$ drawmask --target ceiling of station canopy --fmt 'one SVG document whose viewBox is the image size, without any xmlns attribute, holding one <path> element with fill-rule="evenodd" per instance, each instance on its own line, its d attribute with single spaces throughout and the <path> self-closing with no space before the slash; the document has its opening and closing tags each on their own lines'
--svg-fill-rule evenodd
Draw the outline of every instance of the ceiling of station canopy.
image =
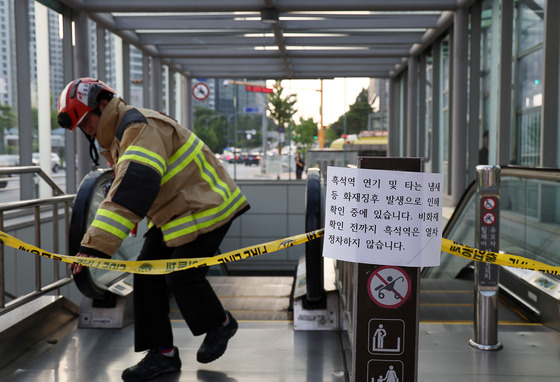
<svg viewBox="0 0 560 382">
<path fill-rule="evenodd" d="M 399 71 L 412 52 L 429 44 L 437 34 L 451 24 L 453 12 L 464 0 L 58 0 L 60 6 L 86 12 L 91 19 L 150 55 L 160 57 L 163 63 L 190 77 L 229 78 L 306 79 L 344 77 L 370 77 L 387 78 Z"/>
</svg>

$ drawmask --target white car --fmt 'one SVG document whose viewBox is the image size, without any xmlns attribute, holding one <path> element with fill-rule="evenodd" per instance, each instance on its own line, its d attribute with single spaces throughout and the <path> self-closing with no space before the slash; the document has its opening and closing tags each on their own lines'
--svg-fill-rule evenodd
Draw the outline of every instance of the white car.
<svg viewBox="0 0 560 382">
<path fill-rule="evenodd" d="M 61 165 L 61 161 L 59 155 L 55 153 L 51 153 L 51 167 L 53 172 L 55 173 L 60 169 Z M 32 161 L 35 166 L 39 166 L 40 162 L 40 154 L 38 153 L 33 153 L 32 156 Z"/>
</svg>

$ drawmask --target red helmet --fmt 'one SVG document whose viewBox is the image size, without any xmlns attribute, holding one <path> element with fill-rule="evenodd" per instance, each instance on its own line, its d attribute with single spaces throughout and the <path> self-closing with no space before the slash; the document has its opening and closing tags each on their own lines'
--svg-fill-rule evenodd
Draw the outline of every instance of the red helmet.
<svg viewBox="0 0 560 382">
<path fill-rule="evenodd" d="M 99 96 L 102 92 L 106 91 L 114 95 L 116 92 L 103 82 L 92 78 L 81 78 L 71 82 L 65 87 L 60 96 L 58 104 L 58 122 L 61 127 L 69 129 L 71 131 L 82 122 L 87 113 L 96 109 L 99 104 Z"/>
</svg>

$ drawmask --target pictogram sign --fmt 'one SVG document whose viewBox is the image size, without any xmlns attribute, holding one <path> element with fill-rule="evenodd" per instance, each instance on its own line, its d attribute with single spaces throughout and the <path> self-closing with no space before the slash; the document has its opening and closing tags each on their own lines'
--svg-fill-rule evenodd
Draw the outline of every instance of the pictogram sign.
<svg viewBox="0 0 560 382">
<path fill-rule="evenodd" d="M 489 225 L 491 225 L 495 223 L 496 221 L 496 216 L 491 212 L 487 212 L 483 214 L 483 220 L 484 224 Z"/>
<path fill-rule="evenodd" d="M 407 299 L 411 291 L 411 282 L 409 277 L 405 271 L 398 267 L 390 266 L 383 266 L 373 271 L 368 281 L 368 293 L 373 302 L 379 306 L 385 308 L 395 308 L 403 304 Z"/>
<path fill-rule="evenodd" d="M 487 211 L 491 211 L 492 210 L 496 207 L 497 203 L 495 199 L 490 197 L 483 199 L 483 206 Z"/>
</svg>

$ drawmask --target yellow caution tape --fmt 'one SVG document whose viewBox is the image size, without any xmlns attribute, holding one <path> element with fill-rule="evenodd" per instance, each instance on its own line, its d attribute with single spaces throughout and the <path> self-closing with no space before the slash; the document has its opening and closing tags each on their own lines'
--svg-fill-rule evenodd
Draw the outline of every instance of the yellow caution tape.
<svg viewBox="0 0 560 382">
<path fill-rule="evenodd" d="M 543 272 L 554 275 L 560 275 L 560 267 L 551 266 L 537 261 L 514 255 L 489 252 L 469 247 L 460 243 L 449 240 L 444 238 L 442 241 L 442 251 L 457 256 L 472 260 L 500 265 L 532 270 Z"/>
<path fill-rule="evenodd" d="M 80 264 L 88 267 L 132 273 L 149 274 L 167 274 L 175 271 L 184 270 L 189 268 L 221 264 L 258 256 L 301 244 L 324 236 L 324 229 L 319 229 L 314 231 L 232 251 L 212 257 L 200 258 L 190 258 L 170 260 L 136 261 L 112 260 L 110 259 L 79 257 L 50 253 L 32 245 L 26 243 L 10 235 L 0 231 L 0 243 L 18 249 L 44 257 L 69 263 Z M 560 267 L 551 266 L 537 261 L 514 255 L 490 252 L 477 249 L 443 238 L 441 248 L 444 252 L 471 260 L 538 271 L 560 276 Z"/>
<path fill-rule="evenodd" d="M 50 253 L 32 245 L 26 243 L 12 236 L 0 231 L 0 243 L 18 249 L 52 259 L 69 263 L 80 264 L 84 266 L 102 269 L 119 271 L 131 273 L 150 274 L 166 274 L 177 271 L 195 267 L 208 266 L 231 262 L 248 258 L 262 255 L 304 243 L 318 238 L 324 235 L 324 230 L 320 229 L 313 231 L 277 240 L 258 245 L 247 247 L 234 251 L 227 252 L 213 257 L 166 260 L 140 261 L 130 261 L 70 256 Z"/>
</svg>

